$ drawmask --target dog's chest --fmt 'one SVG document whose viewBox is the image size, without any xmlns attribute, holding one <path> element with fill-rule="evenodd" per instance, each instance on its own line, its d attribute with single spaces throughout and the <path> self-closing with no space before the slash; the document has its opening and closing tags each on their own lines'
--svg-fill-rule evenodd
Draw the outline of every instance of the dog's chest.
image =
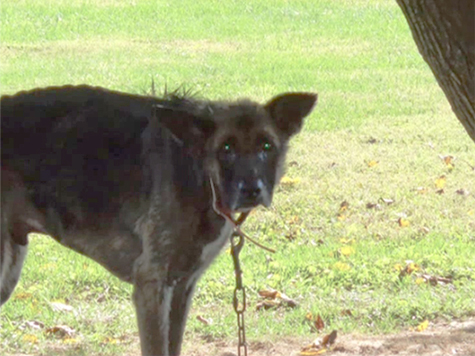
<svg viewBox="0 0 475 356">
<path fill-rule="evenodd" d="M 226 222 L 219 232 L 218 237 L 214 240 L 204 245 L 201 251 L 201 255 L 198 262 L 199 266 L 195 271 L 189 282 L 197 280 L 202 274 L 209 266 L 219 253 L 230 238 L 232 231 L 232 223 Z"/>
<path fill-rule="evenodd" d="M 218 238 L 213 241 L 209 243 L 204 245 L 202 250 L 200 259 L 201 263 L 205 265 L 209 265 L 214 259 L 221 250 L 230 237 L 232 232 L 232 224 L 227 221 L 221 229 L 219 233 Z"/>
</svg>

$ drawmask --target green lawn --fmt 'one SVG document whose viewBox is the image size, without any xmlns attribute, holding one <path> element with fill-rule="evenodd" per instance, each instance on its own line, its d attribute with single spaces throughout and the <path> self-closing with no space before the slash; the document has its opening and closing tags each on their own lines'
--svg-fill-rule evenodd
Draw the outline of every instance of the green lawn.
<svg viewBox="0 0 475 356">
<path fill-rule="evenodd" d="M 325 324 L 324 333 L 335 328 L 341 332 L 388 333 L 417 326 L 424 320 L 433 322 L 475 316 L 475 147 L 453 114 L 430 71 L 418 53 L 397 3 L 387 0 L 349 1 L 195 1 L 3 0 L 0 9 L 0 92 L 4 94 L 41 86 L 86 83 L 134 93 L 149 93 L 152 79 L 158 87 L 176 88 L 182 85 L 209 99 L 247 97 L 263 101 L 283 91 L 318 91 L 320 102 L 291 148 L 286 182 L 278 190 L 272 208 L 256 210 L 245 225 L 245 232 L 278 251 L 273 255 L 248 244 L 242 255 L 244 281 L 248 289 L 247 336 L 254 341 L 284 336 L 316 336 L 306 319 L 306 314 L 320 315 Z M 59 246 L 46 236 L 32 236 L 29 256 L 14 296 L 0 311 L 0 346 L 7 354 L 118 355 L 139 351 L 135 318 L 130 299 L 131 287 L 117 280 L 93 262 Z M 218 339 L 235 340 L 236 326 L 231 303 L 234 280 L 230 255 L 224 251 L 199 284 L 187 329 L 186 344 Z M 256 311 L 259 289 L 275 288 L 299 303 L 298 307 Z M 68 338 L 48 331 L 61 324 L 75 330 Z M 423 277 L 446 277 L 450 283 L 428 283 Z M 58 311 L 50 303 L 57 302 L 70 306 L 73 310 Z M 213 321 L 209 326 L 197 320 L 197 315 Z M 442 158 L 449 155 L 455 157 L 448 165 Z M 412 274 L 402 272 L 412 266 Z M 348 208 L 339 208 L 346 200 Z"/>
</svg>

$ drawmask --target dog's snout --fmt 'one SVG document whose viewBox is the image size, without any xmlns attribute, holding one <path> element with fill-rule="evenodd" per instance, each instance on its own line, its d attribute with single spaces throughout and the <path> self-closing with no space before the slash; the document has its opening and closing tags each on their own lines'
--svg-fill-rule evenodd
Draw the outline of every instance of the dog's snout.
<svg viewBox="0 0 475 356">
<path fill-rule="evenodd" d="M 252 199 L 256 199 L 260 194 L 262 190 L 262 188 L 256 184 L 252 185 L 244 186 L 242 189 L 242 194 L 246 197 Z"/>
<path fill-rule="evenodd" d="M 260 195 L 262 191 L 263 187 L 263 185 L 262 180 L 258 179 L 259 180 L 245 181 L 241 181 L 239 185 L 240 193 L 244 198 L 249 199 L 257 199 Z"/>
</svg>

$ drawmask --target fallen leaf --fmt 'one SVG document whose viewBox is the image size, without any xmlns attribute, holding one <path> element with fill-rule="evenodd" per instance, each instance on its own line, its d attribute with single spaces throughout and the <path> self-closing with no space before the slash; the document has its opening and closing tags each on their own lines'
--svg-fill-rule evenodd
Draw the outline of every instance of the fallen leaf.
<svg viewBox="0 0 475 356">
<path fill-rule="evenodd" d="M 376 164 L 377 166 L 379 162 L 374 160 L 373 160 L 366 162 L 368 166 L 369 167 L 371 168 L 376 166 Z"/>
<path fill-rule="evenodd" d="M 337 336 L 337 331 L 335 330 L 321 338 L 316 339 L 313 343 L 302 348 L 299 354 L 301 356 L 313 356 L 320 355 L 326 353 L 331 346 L 335 343 Z"/>
<path fill-rule="evenodd" d="M 32 293 L 20 292 L 21 293 L 17 293 L 14 295 L 14 299 L 19 300 L 23 300 L 28 299 L 32 297 Z"/>
<path fill-rule="evenodd" d="M 334 330 L 329 334 L 324 336 L 322 340 L 322 344 L 324 347 L 328 347 L 333 345 L 335 343 L 337 336 L 337 332 L 338 331 Z"/>
<path fill-rule="evenodd" d="M 344 310 L 343 310 L 339 313 L 343 316 L 353 316 L 353 315 L 350 309 L 346 309 Z"/>
<path fill-rule="evenodd" d="M 349 203 L 347 201 L 343 201 L 340 205 L 339 211 L 342 212 L 347 211 L 349 207 Z"/>
<path fill-rule="evenodd" d="M 102 339 L 102 344 L 119 344 L 124 342 L 124 337 L 116 338 L 109 336 L 107 336 Z"/>
<path fill-rule="evenodd" d="M 281 179 L 280 184 L 281 186 L 288 187 L 292 187 L 300 183 L 301 181 L 301 179 L 297 178 L 291 178 L 287 176 L 285 176 Z"/>
<path fill-rule="evenodd" d="M 379 199 L 388 205 L 390 205 L 394 203 L 394 200 L 393 199 L 385 198 L 381 198 Z"/>
<path fill-rule="evenodd" d="M 342 248 L 341 246 L 340 252 L 343 256 L 347 257 L 354 253 L 354 248 L 350 246 L 343 246 Z"/>
<path fill-rule="evenodd" d="M 444 194 L 444 192 L 445 194 L 444 189 L 440 189 L 436 190 L 436 193 L 440 195 Z"/>
<path fill-rule="evenodd" d="M 369 209 L 381 210 L 381 208 L 380 204 L 376 203 L 371 203 L 369 202 L 366 204 L 366 208 Z"/>
<path fill-rule="evenodd" d="M 450 171 L 452 171 L 454 168 L 454 163 L 453 165 L 454 157 L 450 155 L 445 156 L 439 155 L 439 159 L 440 157 L 444 162 Z"/>
<path fill-rule="evenodd" d="M 271 299 L 275 299 L 277 296 L 279 292 L 275 290 L 260 290 L 258 293 L 260 297 Z"/>
<path fill-rule="evenodd" d="M 428 328 L 429 322 L 430 321 L 426 320 L 424 321 L 417 326 L 416 331 L 420 332 L 424 331 Z"/>
<path fill-rule="evenodd" d="M 210 325 L 211 324 L 211 320 L 209 319 L 205 319 L 203 316 L 199 315 L 195 318 L 197 318 L 197 320 L 206 325 Z"/>
<path fill-rule="evenodd" d="M 462 188 L 460 189 L 459 189 L 455 192 L 459 195 L 466 196 L 470 195 L 470 192 Z"/>
<path fill-rule="evenodd" d="M 58 302 L 49 302 L 50 306 L 52 307 L 54 311 L 60 311 L 69 312 L 74 310 L 75 309 L 71 306 Z"/>
<path fill-rule="evenodd" d="M 314 326 L 316 330 L 321 331 L 323 328 L 324 330 L 325 325 L 323 321 L 323 320 L 319 314 L 313 321 L 313 326 Z"/>
<path fill-rule="evenodd" d="M 406 227 L 410 226 L 410 224 L 409 220 L 405 219 L 401 217 L 401 218 L 398 219 L 398 223 L 400 227 Z"/>
<path fill-rule="evenodd" d="M 74 338 L 64 338 L 62 341 L 63 343 L 68 344 L 75 344 L 79 342 L 78 339 Z"/>
<path fill-rule="evenodd" d="M 255 309 L 259 310 L 263 309 L 265 310 L 277 307 L 286 306 L 291 308 L 296 307 L 298 303 L 283 293 L 277 291 L 272 289 L 268 290 L 262 290 L 257 293 L 265 300 L 258 302 Z"/>
<path fill-rule="evenodd" d="M 449 284 L 453 283 L 453 280 L 450 278 L 425 274 L 423 274 L 418 278 L 421 278 L 426 282 L 434 286 L 439 284 Z"/>
<path fill-rule="evenodd" d="M 26 321 L 25 324 L 25 326 L 33 329 L 39 330 L 45 327 L 44 323 L 43 323 L 39 321 Z"/>
<path fill-rule="evenodd" d="M 351 266 L 345 263 L 339 261 L 334 264 L 334 268 L 340 271 L 344 271 L 342 272 L 349 271 L 351 268 Z"/>
<path fill-rule="evenodd" d="M 33 343 L 35 344 L 38 343 L 38 339 L 35 335 L 27 334 L 25 335 L 23 335 L 22 340 L 26 342 Z"/>
<path fill-rule="evenodd" d="M 417 277 L 419 278 L 416 278 L 415 283 L 418 285 L 425 283 L 425 279 L 421 277 Z"/>
<path fill-rule="evenodd" d="M 428 191 L 429 190 L 425 187 L 419 187 L 414 190 L 419 194 L 426 194 Z"/>
<path fill-rule="evenodd" d="M 46 334 L 52 334 L 59 338 L 71 338 L 75 331 L 71 328 L 65 325 L 59 325 L 48 328 L 45 331 Z"/>
<path fill-rule="evenodd" d="M 410 260 L 407 260 L 406 262 L 406 266 L 400 272 L 399 277 L 401 278 L 405 276 L 410 275 L 414 272 L 419 271 L 420 269 L 419 265 Z"/>
<path fill-rule="evenodd" d="M 256 310 L 266 310 L 279 307 L 281 305 L 280 301 L 276 300 L 265 300 L 258 302 L 256 305 Z"/>
<path fill-rule="evenodd" d="M 446 177 L 447 176 L 443 175 L 441 176 L 435 180 L 435 184 L 438 189 L 443 189 L 445 187 L 446 183 Z"/>
</svg>

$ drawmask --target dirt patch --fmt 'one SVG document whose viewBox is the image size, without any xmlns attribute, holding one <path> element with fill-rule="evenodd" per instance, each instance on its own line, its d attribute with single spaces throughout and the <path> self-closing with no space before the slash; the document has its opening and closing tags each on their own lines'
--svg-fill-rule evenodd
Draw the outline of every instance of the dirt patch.
<svg viewBox="0 0 475 356">
<path fill-rule="evenodd" d="M 378 336 L 358 335 L 349 334 L 339 335 L 333 349 L 323 354 L 334 356 L 365 356 L 369 355 L 388 356 L 396 355 L 400 356 L 407 355 L 441 356 L 452 355 L 475 356 L 475 319 L 464 322 L 455 322 L 435 325 L 422 332 L 415 332 L 409 331 L 396 334 Z M 279 340 L 260 342 L 250 342 L 248 348 L 248 354 L 254 356 L 298 356 L 300 348 L 314 341 L 309 338 L 283 338 Z M 237 356 L 236 342 L 218 342 L 188 345 L 184 351 L 184 356 L 207 356 L 211 355 L 224 356 Z"/>
<path fill-rule="evenodd" d="M 381 335 L 370 335 L 350 334 L 338 335 L 334 347 L 320 355 L 337 356 L 410 356 L 416 355 L 431 356 L 475 356 L 475 318 L 464 322 L 441 323 L 429 326 L 427 330 L 422 332 L 406 331 L 397 334 Z M 311 337 L 283 337 L 279 339 L 249 342 L 248 351 L 248 356 L 298 356 L 301 348 L 314 341 Z M 209 342 L 197 339 L 187 339 L 181 356 L 237 356 L 236 341 L 219 341 Z M 120 355 L 135 356 L 140 356 L 140 346 L 136 337 Z M 71 349 L 62 344 L 51 347 L 46 354 L 55 355 L 71 355 Z M 33 352 L 28 354 L 13 353 L 6 356 L 23 356 L 44 355 L 43 351 L 38 353 Z M 100 354 L 90 356 L 99 356 L 104 354 Z"/>
</svg>

